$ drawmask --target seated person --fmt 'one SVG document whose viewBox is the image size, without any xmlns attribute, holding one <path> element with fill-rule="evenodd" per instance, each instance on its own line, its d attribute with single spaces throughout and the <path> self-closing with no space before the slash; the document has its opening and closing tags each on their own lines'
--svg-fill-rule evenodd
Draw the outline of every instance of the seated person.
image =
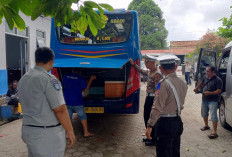
<svg viewBox="0 0 232 157">
<path fill-rule="evenodd" d="M 12 106 L 13 110 L 13 114 L 19 114 L 17 111 L 17 109 L 19 101 L 16 95 L 17 95 L 18 90 L 17 89 L 17 81 L 13 81 L 12 85 L 10 87 L 7 92 L 6 97 L 6 102 L 7 104 Z"/>
</svg>

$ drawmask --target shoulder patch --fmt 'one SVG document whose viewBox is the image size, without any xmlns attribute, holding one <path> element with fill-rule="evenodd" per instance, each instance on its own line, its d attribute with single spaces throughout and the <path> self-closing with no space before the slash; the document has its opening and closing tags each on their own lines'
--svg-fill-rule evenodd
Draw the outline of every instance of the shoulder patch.
<svg viewBox="0 0 232 157">
<path fill-rule="evenodd" d="M 155 95 L 158 96 L 159 94 L 161 83 L 162 82 L 159 82 L 156 88 Z"/>
<path fill-rule="evenodd" d="M 56 90 L 60 91 L 58 90 L 61 90 L 61 87 L 57 79 L 55 78 L 53 78 L 52 81 L 53 86 Z"/>
<path fill-rule="evenodd" d="M 53 77 L 53 75 L 48 73 L 49 72 L 44 72 L 45 74 L 51 78 Z"/>
<path fill-rule="evenodd" d="M 160 90 L 161 82 L 159 82 L 156 88 L 156 90 Z"/>
</svg>

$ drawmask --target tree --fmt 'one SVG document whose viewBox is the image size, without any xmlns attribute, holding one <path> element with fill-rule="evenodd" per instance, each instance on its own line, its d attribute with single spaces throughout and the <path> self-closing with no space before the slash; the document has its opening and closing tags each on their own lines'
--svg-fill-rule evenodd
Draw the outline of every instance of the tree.
<svg viewBox="0 0 232 157">
<path fill-rule="evenodd" d="M 223 17 L 223 18 L 219 20 L 223 22 L 222 23 L 223 26 L 218 28 L 218 32 L 217 33 L 219 36 L 232 39 L 232 14 L 231 14 L 230 18 Z M 231 9 L 232 7 L 232 6 L 230 7 Z"/>
<path fill-rule="evenodd" d="M 165 27 L 165 21 L 163 18 L 163 14 L 161 10 L 157 4 L 152 0 L 133 0 L 129 5 L 128 9 L 130 10 L 134 10 L 138 12 L 139 22 L 139 32 L 141 44 L 141 49 L 145 50 L 148 49 L 162 49 L 166 47 L 166 40 L 168 32 L 167 31 Z"/>
<path fill-rule="evenodd" d="M 208 31 L 205 35 L 202 36 L 195 49 L 193 52 L 186 56 L 187 57 L 186 60 L 193 62 L 197 60 L 199 54 L 200 48 L 212 49 L 212 50 L 216 51 L 217 57 L 218 59 L 221 54 L 223 49 L 230 40 L 228 38 L 224 38 L 217 35 L 217 33 L 209 30 Z"/>
<path fill-rule="evenodd" d="M 113 12 L 113 8 L 107 4 L 98 4 L 92 1 L 85 1 L 83 5 L 80 5 L 78 12 L 71 9 L 72 3 L 79 3 L 81 0 L 0 0 L 0 25 L 4 16 L 8 25 L 11 30 L 14 26 L 20 30 L 25 30 L 25 23 L 23 19 L 19 15 L 19 10 L 26 15 L 31 17 L 32 21 L 36 19 L 41 15 L 54 17 L 56 26 L 60 26 L 66 24 L 71 24 L 72 28 L 72 31 L 76 32 L 79 31 L 83 36 L 88 27 L 89 27 L 92 33 L 96 36 L 99 30 L 105 27 L 105 25 L 108 19 L 106 15 L 105 16 L 103 8 Z M 98 9 L 99 13 L 98 15 L 94 9 Z"/>
</svg>

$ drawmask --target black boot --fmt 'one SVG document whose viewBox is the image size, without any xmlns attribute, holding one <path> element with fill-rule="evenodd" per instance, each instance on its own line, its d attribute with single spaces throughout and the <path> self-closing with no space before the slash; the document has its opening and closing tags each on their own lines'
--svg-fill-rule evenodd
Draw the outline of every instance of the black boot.
<svg viewBox="0 0 232 157">
<path fill-rule="evenodd" d="M 154 140 L 150 140 L 146 142 L 145 141 L 145 146 L 156 146 L 156 142 L 152 141 Z"/>
<path fill-rule="evenodd" d="M 150 141 L 148 138 L 143 138 L 143 142 L 146 142 Z"/>
</svg>

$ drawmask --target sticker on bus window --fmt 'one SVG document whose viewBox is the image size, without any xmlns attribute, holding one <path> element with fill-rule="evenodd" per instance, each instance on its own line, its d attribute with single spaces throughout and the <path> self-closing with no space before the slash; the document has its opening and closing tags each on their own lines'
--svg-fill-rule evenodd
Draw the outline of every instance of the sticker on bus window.
<svg viewBox="0 0 232 157">
<path fill-rule="evenodd" d="M 75 41 L 89 41 L 90 38 L 86 37 L 77 37 L 76 36 Z"/>
<path fill-rule="evenodd" d="M 104 37 L 97 37 L 97 40 L 100 41 L 109 41 L 111 38 L 108 36 Z"/>
<path fill-rule="evenodd" d="M 110 23 L 119 24 L 125 23 L 125 19 L 111 19 Z"/>
</svg>

